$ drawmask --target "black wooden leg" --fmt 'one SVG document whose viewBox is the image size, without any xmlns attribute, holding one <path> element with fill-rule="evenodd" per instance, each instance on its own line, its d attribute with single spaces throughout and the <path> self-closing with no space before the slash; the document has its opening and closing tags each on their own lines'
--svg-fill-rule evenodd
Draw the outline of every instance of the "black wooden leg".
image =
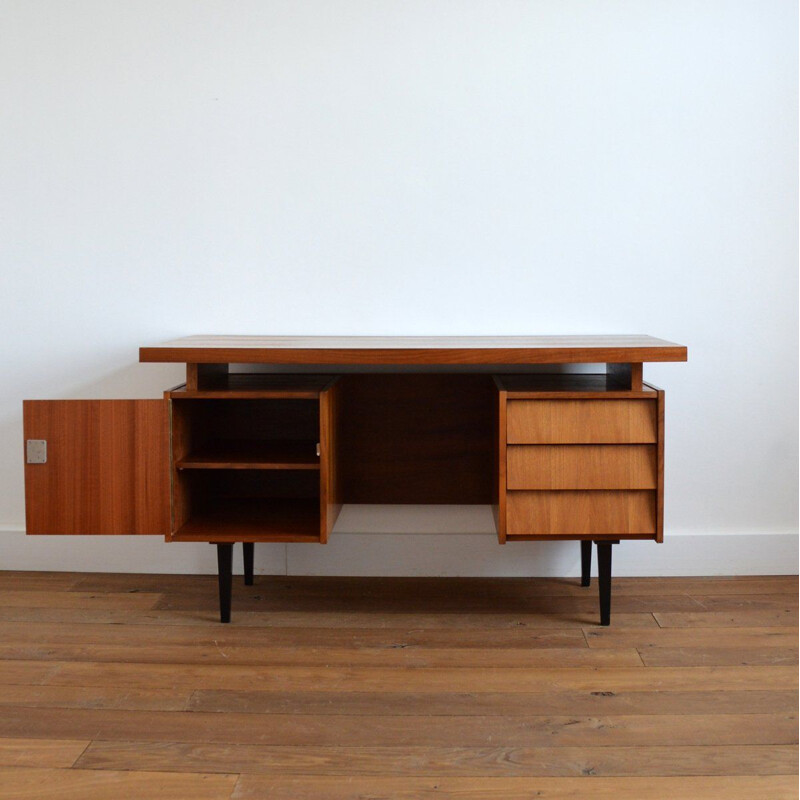
<svg viewBox="0 0 800 800">
<path fill-rule="evenodd" d="M 610 625 L 611 600 L 611 576 L 612 554 L 612 545 L 619 543 L 616 541 L 596 541 L 598 556 L 598 576 L 600 607 L 600 625 L 605 626 Z"/>
<path fill-rule="evenodd" d="M 254 542 L 243 542 L 243 549 L 244 571 L 244 584 L 248 586 L 252 586 L 254 582 Z"/>
<path fill-rule="evenodd" d="M 592 540 L 581 540 L 581 563 L 582 575 L 581 584 L 584 588 L 590 586 L 591 561 L 592 551 Z"/>
<path fill-rule="evenodd" d="M 222 623 L 229 623 L 231 616 L 232 572 L 232 563 L 233 543 L 217 543 L 218 572 L 220 611 L 220 618 Z"/>
</svg>

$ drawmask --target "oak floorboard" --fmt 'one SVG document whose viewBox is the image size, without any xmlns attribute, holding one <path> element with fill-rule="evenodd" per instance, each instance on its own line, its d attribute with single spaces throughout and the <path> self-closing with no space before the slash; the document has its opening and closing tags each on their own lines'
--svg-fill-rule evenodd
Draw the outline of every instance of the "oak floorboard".
<svg viewBox="0 0 800 800">
<path fill-rule="evenodd" d="M 554 629 L 578 629 L 599 624 L 598 613 L 508 614 L 411 614 L 397 613 L 377 615 L 369 611 L 347 612 L 237 611 L 234 618 L 238 627 L 266 628 L 287 627 L 296 628 L 306 626 L 318 628 L 421 629 Z M 70 609 L 47 607 L 0 607 L 0 621 L 35 622 L 55 622 L 64 624 L 105 623 L 136 625 L 193 625 L 203 627 L 220 626 L 218 609 L 189 611 L 155 610 L 135 612 L 119 609 L 82 608 Z M 654 616 L 651 612 L 633 613 L 615 613 L 615 623 L 625 627 L 658 627 Z"/>
<path fill-rule="evenodd" d="M 438 778 L 425 777 L 379 778 L 304 777 L 279 778 L 246 774 L 241 777 L 232 796 L 234 800 L 347 800 L 418 800 L 428 798 L 439 800 L 591 800 L 737 800 L 797 800 L 797 780 L 789 776 L 679 777 L 560 778 L 556 777 L 538 778 L 534 781 L 529 778 Z"/>
<path fill-rule="evenodd" d="M 798 645 L 798 628 L 785 626 L 773 627 L 760 627 L 684 628 L 629 629 L 612 626 L 605 628 L 585 628 L 584 632 L 588 646 L 592 648 L 606 647 L 617 648 L 634 647 L 638 649 L 665 647 L 700 648 L 711 647 L 733 648 L 737 647 L 756 648 L 790 648 Z"/>
<path fill-rule="evenodd" d="M 0 766 L 12 766 L 64 768 L 71 767 L 91 743 L 88 740 L 31 738 L 0 738 Z"/>
<path fill-rule="evenodd" d="M 384 691 L 388 685 L 397 691 L 454 692 L 662 691 L 686 691 L 748 689 L 796 689 L 797 670 L 789 666 L 675 667 L 639 667 L 513 668 L 489 669 L 468 667 L 399 669 L 388 667 L 312 667 L 291 666 L 269 667 L 229 665 L 184 665 L 129 663 L 87 662 L 44 662 L 0 661 L 0 677 L 8 664 L 23 674 L 29 665 L 43 672 L 37 681 L 1 681 L 6 683 L 45 682 L 51 685 L 106 686 L 145 688 L 225 689 L 231 686 L 258 686 L 264 690 L 299 691 L 313 686 L 316 691 L 340 691 L 346 688 L 356 688 L 360 691 Z M 55 671 L 46 672 L 41 668 L 50 665 Z"/>
<path fill-rule="evenodd" d="M 338 614 L 358 613 L 368 609 L 371 614 L 476 615 L 518 614 L 525 615 L 585 615 L 590 617 L 597 612 L 597 592 L 587 591 L 578 596 L 551 596 L 539 597 L 511 595 L 495 596 L 489 594 L 466 596 L 453 593 L 432 597 L 421 596 L 417 594 L 374 597 L 366 593 L 339 594 L 332 589 L 329 596 L 314 594 L 310 596 L 300 593 L 284 597 L 272 594 L 267 587 L 240 587 L 233 598 L 237 612 L 296 612 Z M 687 595 L 671 594 L 662 596 L 646 596 L 627 595 L 615 596 L 614 609 L 617 614 L 661 612 L 689 612 L 707 610 L 700 602 Z M 158 610 L 214 612 L 218 606 L 212 591 L 201 594 L 164 594 L 155 606 Z M 783 608 L 786 603 L 780 601 L 785 595 L 778 595 L 774 606 Z M 762 599 L 760 608 L 768 601 Z"/>
<path fill-rule="evenodd" d="M 671 628 L 702 628 L 709 627 L 718 628 L 722 627 L 785 626 L 797 627 L 799 621 L 797 608 L 785 609 L 751 609 L 728 611 L 682 612 L 668 613 L 653 612 L 660 627 Z"/>
<path fill-rule="evenodd" d="M 0 642 L 0 660 L 119 662 L 157 663 L 182 665 L 217 664 L 231 665 L 288 666 L 417 667 L 471 667 L 475 668 L 528 667 L 558 667 L 567 662 L 574 667 L 642 667 L 642 660 L 635 648 L 615 649 L 544 649 L 506 648 L 502 649 L 394 647 L 373 648 L 295 647 L 262 647 L 254 645 L 148 645 L 54 644 L 46 641 L 36 644 L 12 644 Z"/>
<path fill-rule="evenodd" d="M 225 626 L 171 625 L 132 625 L 108 623 L 81 622 L 67 625 L 55 622 L 0 622 L 0 640 L 9 643 L 29 643 L 135 645 L 141 650 L 146 647 L 168 645 L 191 645 L 209 647 L 247 646 L 280 647 L 313 646 L 339 648 L 402 648 L 411 647 L 434 648 L 454 647 L 458 649 L 475 648 L 496 651 L 503 648 L 547 649 L 584 648 L 588 646 L 582 628 L 540 630 L 528 628 L 489 629 L 413 628 L 338 628 L 298 627 L 241 627 L 237 624 Z M 649 630 L 660 631 L 656 625 Z M 627 647 L 639 646 L 635 642 Z"/>
<path fill-rule="evenodd" d="M 192 693 L 187 708 L 193 711 L 269 714 L 347 714 L 385 717 L 401 715 L 468 716 L 584 715 L 589 716 L 645 714 L 743 714 L 787 713 L 798 707 L 798 693 L 794 691 L 749 690 L 709 691 L 555 692 L 521 693 L 420 693 L 344 691 L 340 692 L 274 692 L 254 690 L 199 690 Z"/>
<path fill-rule="evenodd" d="M 704 665 L 715 666 L 746 665 L 792 665 L 798 663 L 798 648 L 748 648 L 693 647 L 689 648 L 646 648 L 639 652 L 646 666 L 700 666 Z"/>
<path fill-rule="evenodd" d="M 73 589 L 78 589 L 77 585 L 86 578 L 86 573 L 25 571 L 6 571 L 0 570 L 0 591 L 69 591 Z M 120 592 L 119 588 L 111 591 Z"/>
<path fill-rule="evenodd" d="M 160 711 L 179 711 L 186 710 L 190 703 L 191 691 L 186 689 L 128 689 L 112 687 L 53 686 L 47 685 L 0 684 L 0 705 L 31 706 L 71 708 L 99 708 Z M 769 711 L 774 710 L 769 702 L 758 706 L 759 711 Z"/>
<path fill-rule="evenodd" d="M 325 599 L 335 595 L 350 596 L 355 594 L 370 602 L 378 599 L 416 594 L 429 598 L 475 594 L 500 598 L 511 597 L 542 597 L 585 596 L 588 590 L 575 578 L 513 578 L 491 579 L 468 577 L 449 578 L 413 577 L 392 577 L 376 579 L 357 577 L 255 575 L 256 587 L 277 597 L 291 598 L 300 595 Z M 798 594 L 798 579 L 796 575 L 778 576 L 680 577 L 645 578 L 621 577 L 614 579 L 614 596 L 639 595 L 699 595 Z M 216 577 L 212 575 L 168 575 L 141 573 L 77 573 L 69 576 L 76 579 L 73 590 L 91 592 L 165 592 L 171 595 L 196 594 L 203 595 L 216 589 Z M 4 575 L 53 576 L 54 581 L 61 573 L 12 573 Z"/>
<path fill-rule="evenodd" d="M 148 610 L 155 607 L 162 598 L 161 594 L 125 593 L 94 593 L 50 590 L 44 591 L 5 590 L 0 592 L 0 607 L 9 609 L 15 607 L 30 608 L 83 609 L 109 609 L 133 611 Z"/>
<path fill-rule="evenodd" d="M 5 706 L 0 717 L 0 736 L 15 738 L 66 738 L 118 740 L 261 744 L 307 746 L 330 746 L 411 745 L 480 747 L 491 743 L 509 746 L 599 746 L 781 744 L 797 744 L 797 716 L 795 711 L 771 714 L 568 716 L 519 716 L 515 717 L 397 716 L 388 718 L 346 715 L 270 715 L 267 719 L 257 714 L 68 709 Z"/>
<path fill-rule="evenodd" d="M 0 784 L 3 800 L 156 800 L 229 800 L 236 784 L 238 776 L 221 774 L 113 771 L 97 770 L 30 768 L 22 767 L 0 767 Z"/>
<path fill-rule="evenodd" d="M 796 770 L 798 749 L 789 745 L 745 745 L 598 747 L 507 747 L 499 746 L 467 747 L 463 746 L 441 747 L 406 746 L 320 747 L 163 742 L 95 741 L 82 754 L 76 766 L 87 769 L 228 772 L 245 772 L 275 775 L 404 776 L 424 775 L 489 777 L 606 776 L 770 775 L 791 774 Z"/>
</svg>

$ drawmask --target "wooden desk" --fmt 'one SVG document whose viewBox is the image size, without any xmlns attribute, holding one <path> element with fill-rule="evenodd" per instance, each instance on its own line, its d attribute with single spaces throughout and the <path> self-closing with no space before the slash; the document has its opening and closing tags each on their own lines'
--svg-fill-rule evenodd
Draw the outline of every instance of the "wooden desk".
<svg viewBox="0 0 800 800">
<path fill-rule="evenodd" d="M 140 350 L 140 361 L 186 363 L 186 382 L 155 400 L 30 400 L 24 402 L 26 521 L 28 534 L 157 534 L 172 542 L 201 541 L 217 544 L 222 622 L 230 620 L 232 546 L 244 543 L 245 581 L 251 584 L 255 542 L 328 542 L 342 503 L 492 504 L 499 542 L 572 539 L 582 541 L 582 583 L 588 587 L 592 540 L 598 548 L 601 625 L 610 621 L 611 545 L 625 539 L 663 540 L 664 392 L 642 381 L 642 363 L 648 361 L 686 361 L 686 347 L 645 336 L 459 337 L 187 337 Z M 598 374 L 529 371 L 536 365 L 582 364 L 606 365 Z M 260 365 L 245 373 L 230 365 Z"/>
</svg>

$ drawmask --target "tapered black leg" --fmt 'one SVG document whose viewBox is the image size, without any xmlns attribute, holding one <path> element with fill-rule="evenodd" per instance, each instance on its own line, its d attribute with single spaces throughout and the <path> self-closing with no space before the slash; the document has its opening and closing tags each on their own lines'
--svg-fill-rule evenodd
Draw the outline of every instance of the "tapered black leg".
<svg viewBox="0 0 800 800">
<path fill-rule="evenodd" d="M 598 564 L 598 576 L 600 607 L 600 623 L 603 627 L 610 625 L 611 600 L 611 576 L 612 554 L 612 545 L 619 542 L 603 541 L 597 541 Z"/>
<path fill-rule="evenodd" d="M 232 561 L 233 543 L 217 543 L 218 572 L 220 611 L 220 618 L 222 623 L 229 623 L 231 616 L 232 572 Z"/>
<path fill-rule="evenodd" d="M 250 542 L 243 542 L 243 549 L 244 573 L 244 584 L 250 586 L 254 584 L 254 543 Z"/>
<path fill-rule="evenodd" d="M 584 588 L 590 586 L 591 561 L 592 551 L 592 544 L 591 540 L 581 540 L 581 564 L 582 574 L 581 584 Z"/>
</svg>

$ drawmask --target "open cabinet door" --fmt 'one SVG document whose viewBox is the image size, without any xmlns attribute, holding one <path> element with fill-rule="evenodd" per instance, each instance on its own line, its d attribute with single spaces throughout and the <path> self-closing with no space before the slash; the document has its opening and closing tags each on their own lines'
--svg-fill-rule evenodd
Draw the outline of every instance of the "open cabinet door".
<svg viewBox="0 0 800 800">
<path fill-rule="evenodd" d="M 26 525 L 28 534 L 167 534 L 171 528 L 168 400 L 67 400 L 63 401 L 24 401 L 23 408 L 26 453 L 25 476 Z"/>
</svg>

